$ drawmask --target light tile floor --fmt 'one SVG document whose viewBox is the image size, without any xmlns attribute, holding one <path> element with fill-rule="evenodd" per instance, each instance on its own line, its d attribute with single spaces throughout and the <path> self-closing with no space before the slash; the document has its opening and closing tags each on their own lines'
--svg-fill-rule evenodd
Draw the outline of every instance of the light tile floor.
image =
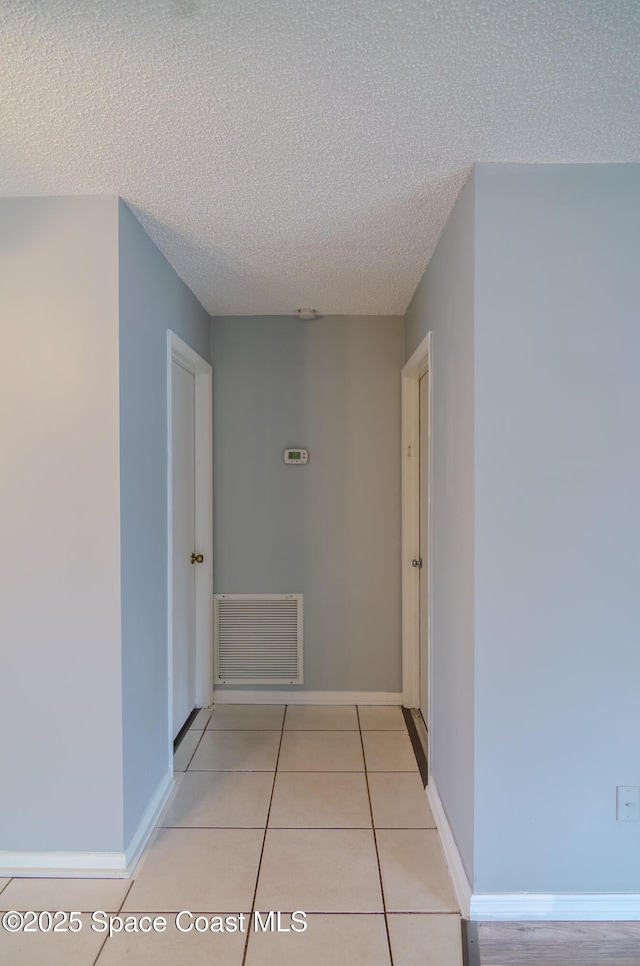
<svg viewBox="0 0 640 966">
<path fill-rule="evenodd" d="M 82 932 L 68 933 L 11 934 L 0 929 L 0 962 L 28 966 L 210 966 L 318 966 L 333 962 L 346 966 L 461 966 L 461 933 L 456 900 L 400 709 L 385 707 L 331 707 L 222 705 L 199 713 L 175 755 L 176 786 L 132 880 L 0 879 L 0 910 L 76 910 L 84 914 Z M 92 930 L 88 915 L 98 909 L 124 917 L 161 916 L 166 922 L 165 932 L 121 933 L 109 938 Z M 281 913 L 281 931 L 257 928 L 270 912 Z M 296 931 L 290 915 L 297 910 L 306 912 L 306 932 Z M 182 927 L 196 923 L 206 931 L 179 931 L 175 915 L 183 909 Z"/>
</svg>

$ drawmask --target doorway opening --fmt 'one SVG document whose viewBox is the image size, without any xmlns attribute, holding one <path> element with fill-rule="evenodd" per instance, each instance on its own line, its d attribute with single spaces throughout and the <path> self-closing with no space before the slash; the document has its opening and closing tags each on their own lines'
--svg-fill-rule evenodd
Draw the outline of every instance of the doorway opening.
<svg viewBox="0 0 640 966">
<path fill-rule="evenodd" d="M 169 330 L 167 344 L 167 499 L 168 525 L 168 736 L 169 756 L 173 755 L 174 740 L 195 708 L 211 705 L 213 693 L 212 632 L 211 622 L 213 521 L 212 514 L 212 367 L 173 332 Z"/>
<path fill-rule="evenodd" d="M 431 447 L 431 388 L 432 384 L 431 337 L 430 332 L 420 344 L 402 370 L 402 622 L 403 704 L 410 710 L 428 762 L 431 725 L 431 655 L 430 636 L 432 603 L 431 580 L 431 484 L 432 470 Z"/>
</svg>

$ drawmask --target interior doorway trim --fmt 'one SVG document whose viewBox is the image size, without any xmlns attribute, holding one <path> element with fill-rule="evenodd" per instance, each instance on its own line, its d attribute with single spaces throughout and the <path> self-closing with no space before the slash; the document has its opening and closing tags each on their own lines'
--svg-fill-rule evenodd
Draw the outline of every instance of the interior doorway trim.
<svg viewBox="0 0 640 966">
<path fill-rule="evenodd" d="M 198 551 L 203 553 L 204 560 L 196 569 L 195 635 L 196 639 L 196 703 L 198 707 L 207 707 L 213 700 L 212 569 L 213 534 L 212 473 L 212 366 L 169 329 L 167 335 L 167 489 L 168 551 L 167 563 L 168 597 L 168 751 L 171 762 L 173 754 L 173 657 L 172 624 L 173 583 L 172 442 L 172 362 L 176 362 L 194 376 L 195 412 L 195 534 Z"/>
<path fill-rule="evenodd" d="M 419 687 L 420 591 L 420 571 L 410 563 L 420 554 L 420 379 L 429 372 L 428 395 L 428 495 L 427 520 L 428 543 L 426 557 L 428 595 L 427 616 L 428 660 L 431 665 L 432 568 L 431 563 L 431 494 L 432 460 L 431 456 L 432 380 L 432 362 L 431 333 L 428 333 L 403 368 L 402 373 L 402 670 L 403 704 L 409 708 L 418 708 L 420 701 Z M 428 668 L 427 714 L 431 719 L 431 667 Z M 429 720 L 427 726 L 429 736 L 431 731 Z"/>
</svg>

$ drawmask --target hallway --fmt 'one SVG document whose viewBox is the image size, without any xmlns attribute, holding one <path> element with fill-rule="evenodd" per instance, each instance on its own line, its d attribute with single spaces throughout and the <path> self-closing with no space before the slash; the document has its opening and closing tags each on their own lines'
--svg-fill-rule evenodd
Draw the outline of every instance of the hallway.
<svg viewBox="0 0 640 966">
<path fill-rule="evenodd" d="M 0 910 L 77 910 L 89 914 L 97 909 L 139 922 L 142 913 L 166 919 L 165 931 L 119 933 L 110 938 L 93 929 L 88 915 L 78 934 L 0 934 L 0 959 L 25 966 L 64 963 L 70 966 L 163 965 L 314 966 L 336 961 L 343 966 L 461 966 L 460 923 L 456 901 L 401 711 L 398 707 L 219 705 L 213 711 L 201 710 L 175 754 L 176 786 L 132 880 L 13 879 L 0 891 Z M 297 910 L 308 914 L 292 923 L 290 914 Z"/>
</svg>

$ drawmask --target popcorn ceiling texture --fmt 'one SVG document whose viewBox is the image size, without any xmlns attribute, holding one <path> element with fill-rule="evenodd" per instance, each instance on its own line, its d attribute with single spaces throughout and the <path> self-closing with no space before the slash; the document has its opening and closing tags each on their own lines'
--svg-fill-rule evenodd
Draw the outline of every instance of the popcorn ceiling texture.
<svg viewBox="0 0 640 966">
<path fill-rule="evenodd" d="M 211 315 L 290 314 L 307 305 L 324 314 L 402 314 L 411 298 L 471 165 L 476 161 L 591 162 L 640 160 L 640 2 L 634 0 L 39 0 L 0 0 L 0 195 L 120 194 Z"/>
</svg>

